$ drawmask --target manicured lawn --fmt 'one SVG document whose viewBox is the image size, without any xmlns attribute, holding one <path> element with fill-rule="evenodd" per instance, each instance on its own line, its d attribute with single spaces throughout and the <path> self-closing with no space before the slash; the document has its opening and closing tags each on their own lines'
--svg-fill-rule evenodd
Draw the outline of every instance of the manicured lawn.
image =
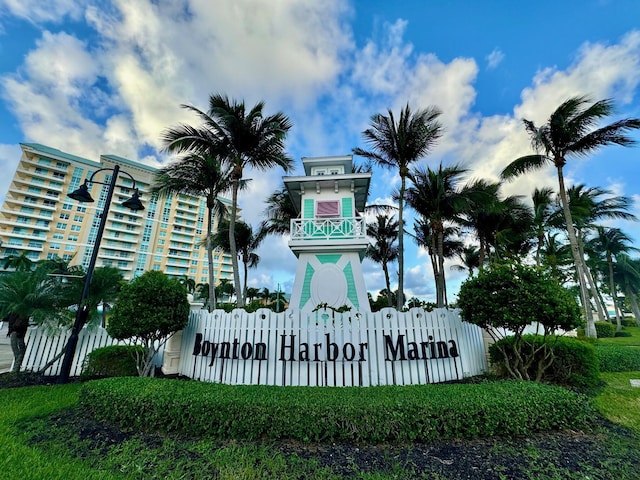
<svg viewBox="0 0 640 480">
<path fill-rule="evenodd" d="M 361 479 L 412 478 L 439 479 L 476 478 L 548 480 L 553 479 L 637 479 L 637 466 L 640 461 L 639 438 L 608 430 L 589 433 L 562 432 L 507 439 L 496 438 L 411 445 L 362 445 L 308 444 L 292 442 L 251 442 L 172 438 L 146 434 L 124 434 L 86 423 L 70 408 L 76 404 L 79 384 L 62 386 L 43 386 L 0 390 L 0 441 L 3 445 L 0 478 L 85 480 L 98 479 L 236 479 L 357 478 Z M 640 377 L 639 373 L 603 374 L 607 385 L 594 401 L 606 417 L 640 433 L 640 389 L 631 389 L 628 378 Z"/>
<path fill-rule="evenodd" d="M 640 347 L 640 328 L 636 326 L 632 327 L 624 327 L 623 331 L 631 333 L 632 337 L 621 337 L 599 338 L 597 341 L 598 344 L 612 344 L 617 345 L 636 346 Z"/>
</svg>

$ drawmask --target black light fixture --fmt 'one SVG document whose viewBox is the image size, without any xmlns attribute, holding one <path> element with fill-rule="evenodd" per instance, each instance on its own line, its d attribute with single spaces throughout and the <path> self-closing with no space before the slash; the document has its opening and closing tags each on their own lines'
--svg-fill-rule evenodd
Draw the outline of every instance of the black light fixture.
<svg viewBox="0 0 640 480">
<path fill-rule="evenodd" d="M 88 183 L 95 183 L 109 186 L 103 210 L 100 217 L 100 221 L 91 257 L 85 278 L 84 286 L 75 319 L 65 352 L 58 383 L 67 383 L 70 375 L 71 368 L 77 345 L 80 330 L 88 318 L 89 309 L 86 303 L 102 237 L 105 227 L 109 209 L 119 172 L 132 179 L 134 192 L 131 198 L 123 202 L 122 205 L 135 211 L 144 210 L 135 180 L 130 174 L 120 170 L 119 165 L 115 165 L 113 169 L 99 169 L 77 189 L 68 195 L 72 199 L 85 203 L 95 202 L 88 191 Z M 95 181 L 94 177 L 101 171 L 113 171 L 110 183 Z"/>
</svg>

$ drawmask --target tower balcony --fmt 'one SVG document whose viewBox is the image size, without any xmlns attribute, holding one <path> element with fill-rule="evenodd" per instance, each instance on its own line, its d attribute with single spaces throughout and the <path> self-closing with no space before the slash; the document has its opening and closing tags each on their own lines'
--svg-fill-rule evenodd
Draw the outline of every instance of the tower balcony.
<svg viewBox="0 0 640 480">
<path fill-rule="evenodd" d="M 359 249 L 366 248 L 368 241 L 366 234 L 366 223 L 364 217 L 340 217 L 334 218 L 292 219 L 290 224 L 291 236 L 289 245 L 292 249 L 296 250 L 300 248 L 321 246 L 330 247 L 349 247 Z"/>
</svg>

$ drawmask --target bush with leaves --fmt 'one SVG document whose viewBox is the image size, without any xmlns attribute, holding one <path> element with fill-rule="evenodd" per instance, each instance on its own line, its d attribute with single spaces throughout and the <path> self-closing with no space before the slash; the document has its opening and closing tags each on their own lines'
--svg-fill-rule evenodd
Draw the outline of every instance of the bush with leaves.
<svg viewBox="0 0 640 480">
<path fill-rule="evenodd" d="M 140 376 L 154 375 L 153 359 L 158 350 L 175 332 L 184 328 L 188 322 L 190 307 L 187 297 L 186 288 L 177 280 L 169 277 L 158 271 L 148 271 L 123 287 L 112 311 L 107 328 L 108 333 L 113 337 L 119 340 L 128 340 L 135 344 L 144 345 L 144 354 L 138 356 L 137 361 L 138 372 Z"/>
<path fill-rule="evenodd" d="M 512 347 L 513 355 L 499 345 L 496 347 L 504 360 L 504 367 L 509 376 L 518 379 L 542 381 L 545 372 L 553 363 L 555 356 L 549 342 L 543 341 L 532 348 L 524 348 L 522 337 L 527 326 L 536 323 L 542 328 L 543 337 L 555 336 L 558 329 L 571 330 L 580 325 L 580 310 L 571 294 L 566 290 L 549 274 L 538 268 L 517 264 L 504 264 L 494 266 L 465 281 L 460 288 L 458 303 L 463 320 L 477 325 L 485 329 L 495 342 L 509 335 L 514 335 Z"/>
<path fill-rule="evenodd" d="M 140 355 L 144 354 L 144 348 L 140 345 L 114 345 L 94 349 L 86 356 L 83 365 L 81 378 L 85 379 L 101 377 L 138 376 L 136 360 Z"/>
<path fill-rule="evenodd" d="M 597 334 L 597 338 L 609 338 L 614 337 L 616 328 L 614 324 L 604 321 L 598 321 L 600 322 L 595 322 L 595 326 Z"/>
</svg>

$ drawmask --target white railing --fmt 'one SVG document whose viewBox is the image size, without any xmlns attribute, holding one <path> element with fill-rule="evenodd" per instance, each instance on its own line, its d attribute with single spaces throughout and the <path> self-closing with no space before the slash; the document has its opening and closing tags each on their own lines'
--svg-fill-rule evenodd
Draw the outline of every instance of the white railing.
<svg viewBox="0 0 640 480">
<path fill-rule="evenodd" d="M 309 314 L 290 310 L 278 313 L 263 309 L 251 314 L 239 309 L 229 313 L 219 310 L 212 312 L 194 311 L 187 327 L 183 329 L 179 373 L 197 380 L 230 384 L 253 384 L 291 386 L 355 386 L 423 384 L 450 381 L 481 374 L 487 370 L 482 330 L 478 327 L 461 321 L 458 311 L 442 309 L 426 312 L 418 308 L 405 312 L 388 309 L 374 313 L 335 313 L 330 310 L 322 310 Z"/>
<path fill-rule="evenodd" d="M 323 240 L 366 239 L 366 223 L 364 217 L 343 217 L 340 218 L 291 219 L 291 230 L 291 240 Z"/>
</svg>

